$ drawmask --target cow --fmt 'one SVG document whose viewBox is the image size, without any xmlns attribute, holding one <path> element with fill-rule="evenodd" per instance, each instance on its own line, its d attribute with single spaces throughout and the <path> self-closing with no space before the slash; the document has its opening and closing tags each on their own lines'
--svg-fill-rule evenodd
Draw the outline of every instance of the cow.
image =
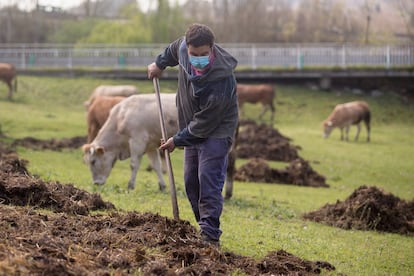
<svg viewBox="0 0 414 276">
<path fill-rule="evenodd" d="M 8 99 L 11 100 L 13 92 L 17 92 L 17 75 L 15 67 L 11 64 L 5 63 L 0 63 L 0 80 L 4 82 L 8 86 L 9 90 L 8 95 Z"/>
<path fill-rule="evenodd" d="M 109 115 L 109 113 L 113 106 L 114 106 L 127 97 L 117 96 L 112 97 L 108 96 L 97 96 L 89 107 L 87 113 L 87 124 L 88 130 L 87 143 L 91 143 L 96 136 L 99 131 L 106 121 Z"/>
<path fill-rule="evenodd" d="M 131 85 L 101 85 L 97 87 L 96 87 L 90 96 L 88 100 L 84 102 L 84 105 L 86 109 L 87 110 L 97 96 L 121 96 L 128 97 L 132 95 L 138 94 L 138 90 L 135 86 Z"/>
<path fill-rule="evenodd" d="M 264 114 L 270 109 L 271 111 L 271 122 L 273 125 L 275 111 L 276 111 L 274 104 L 274 99 L 276 95 L 274 86 L 270 84 L 239 84 L 238 82 L 237 86 L 238 102 L 240 111 L 243 115 L 243 107 L 244 103 L 253 103 L 251 104 L 260 103 L 263 105 L 263 110 L 259 116 L 260 120 Z"/>
<path fill-rule="evenodd" d="M 150 160 L 152 166 L 156 172 L 158 177 L 160 190 L 164 190 L 166 186 L 164 181 L 159 157 L 158 150 L 162 136 L 159 115 L 159 110 L 156 99 L 155 94 L 140 94 L 131 96 L 123 100 L 111 109 L 108 119 L 102 127 L 93 141 L 82 146 L 84 160 L 89 166 L 92 176 L 94 184 L 103 185 L 105 182 L 117 160 L 123 160 L 130 158 L 131 175 L 128 184 L 128 189 L 134 189 L 135 185 L 136 177 L 142 157 L 146 153 Z M 175 94 L 169 94 L 161 93 L 161 99 L 167 136 L 171 136 L 178 131 L 177 116 L 177 110 L 175 102 Z"/>
<path fill-rule="evenodd" d="M 87 114 L 87 126 L 88 128 L 87 143 L 91 143 L 95 137 L 106 121 L 109 116 L 110 111 L 112 108 L 114 106 L 122 100 L 126 98 L 121 96 L 97 96 L 89 107 Z M 162 158 L 162 169 L 164 174 L 166 171 L 166 165 L 165 160 L 166 159 Z M 152 168 L 150 164 L 147 169 L 147 170 L 151 172 Z"/>
<path fill-rule="evenodd" d="M 360 130 L 360 124 L 362 120 L 365 124 L 367 132 L 367 142 L 371 141 L 370 140 L 370 126 L 371 114 L 368 103 L 364 101 L 355 101 L 336 105 L 334 109 L 327 119 L 323 121 L 324 138 L 328 138 L 332 130 L 337 127 L 341 130 L 341 140 L 345 140 L 348 141 L 349 129 L 351 125 L 357 125 L 357 132 L 355 137 L 355 141 L 357 141 L 359 136 Z M 343 132 L 345 128 L 345 137 Z"/>
</svg>

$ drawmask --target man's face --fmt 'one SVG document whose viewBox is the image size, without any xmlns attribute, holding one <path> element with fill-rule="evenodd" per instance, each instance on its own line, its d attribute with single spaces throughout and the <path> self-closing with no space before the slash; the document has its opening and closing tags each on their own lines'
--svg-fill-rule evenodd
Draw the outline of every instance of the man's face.
<svg viewBox="0 0 414 276">
<path fill-rule="evenodd" d="M 188 48 L 188 55 L 189 55 L 197 57 L 204 56 L 209 56 L 211 52 L 211 47 L 208 45 L 204 45 L 199 47 L 195 47 L 191 45 L 188 45 L 187 50 Z"/>
</svg>

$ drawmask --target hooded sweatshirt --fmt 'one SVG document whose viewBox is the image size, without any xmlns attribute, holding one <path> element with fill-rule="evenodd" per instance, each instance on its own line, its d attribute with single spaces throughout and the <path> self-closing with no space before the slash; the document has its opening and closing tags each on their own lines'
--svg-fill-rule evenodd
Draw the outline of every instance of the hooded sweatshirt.
<svg viewBox="0 0 414 276">
<path fill-rule="evenodd" d="M 236 82 L 234 74 L 234 70 L 237 65 L 237 60 L 217 44 L 213 44 L 212 48 L 215 58 L 210 66 L 203 74 L 199 75 L 194 72 L 188 57 L 187 47 L 185 41 L 185 36 L 171 43 L 156 59 L 156 65 L 163 70 L 168 66 L 170 67 L 179 65 L 178 82 L 178 88 L 176 102 L 178 109 L 178 122 L 180 131 L 173 138 L 176 146 L 189 146 L 203 142 L 207 137 L 220 138 L 228 138 L 232 141 L 238 122 L 238 108 L 236 86 Z"/>
</svg>

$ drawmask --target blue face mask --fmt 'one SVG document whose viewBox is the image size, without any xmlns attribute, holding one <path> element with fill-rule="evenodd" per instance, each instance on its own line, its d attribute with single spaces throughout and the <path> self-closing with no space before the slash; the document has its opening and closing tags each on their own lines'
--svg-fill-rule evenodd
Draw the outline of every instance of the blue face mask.
<svg viewBox="0 0 414 276">
<path fill-rule="evenodd" d="M 202 69 L 206 67 L 209 63 L 209 55 L 205 56 L 194 56 L 190 55 L 190 63 L 195 67 L 198 69 Z"/>
</svg>

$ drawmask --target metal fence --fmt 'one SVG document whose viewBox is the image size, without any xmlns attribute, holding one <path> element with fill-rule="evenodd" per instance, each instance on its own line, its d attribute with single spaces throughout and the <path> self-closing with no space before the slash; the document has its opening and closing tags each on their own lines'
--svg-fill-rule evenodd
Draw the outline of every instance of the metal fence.
<svg viewBox="0 0 414 276">
<path fill-rule="evenodd" d="M 239 66 L 247 69 L 270 68 L 277 68 L 296 69 L 324 67 L 329 68 L 339 68 L 372 67 L 389 69 L 414 66 L 414 45 L 405 45 L 399 46 L 393 45 L 377 46 L 343 45 L 322 44 L 314 45 L 258 44 L 223 44 L 221 45 L 237 58 Z M 46 44 L 0 44 L 0 62 L 12 63 L 18 68 L 26 69 L 31 68 L 80 68 L 84 67 L 103 68 L 132 68 L 145 67 L 154 60 L 157 55 L 165 48 L 166 44 L 116 45 L 85 45 L 81 46 Z"/>
</svg>

